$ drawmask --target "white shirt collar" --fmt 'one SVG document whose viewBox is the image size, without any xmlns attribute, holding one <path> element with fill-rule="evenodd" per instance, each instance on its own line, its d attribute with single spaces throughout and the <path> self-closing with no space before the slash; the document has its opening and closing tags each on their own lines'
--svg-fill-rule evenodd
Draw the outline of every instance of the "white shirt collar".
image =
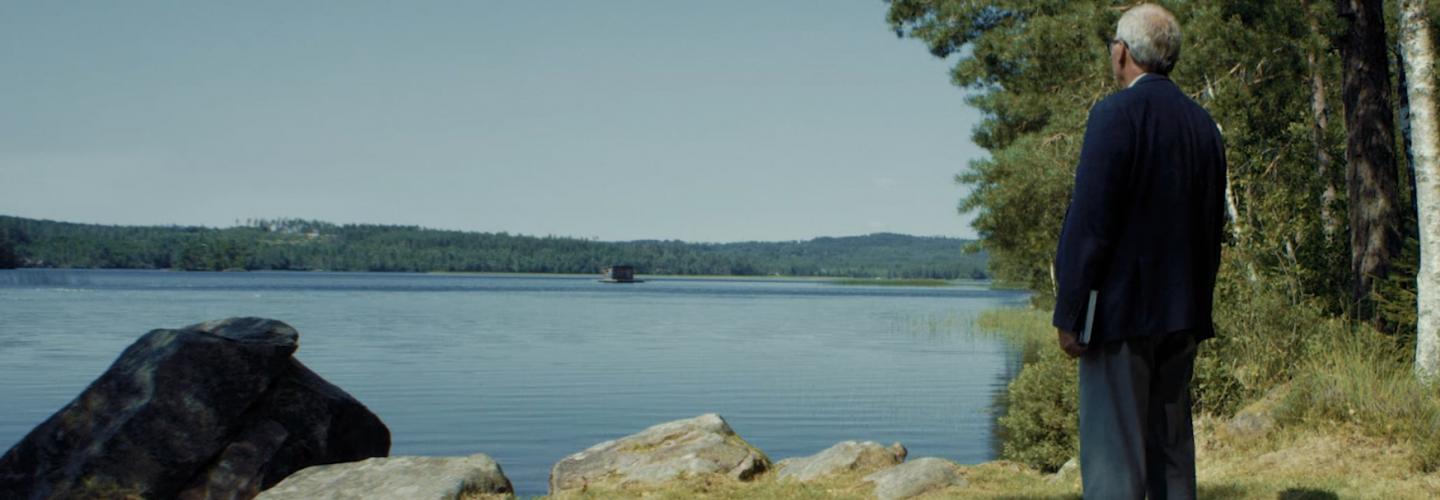
<svg viewBox="0 0 1440 500">
<path fill-rule="evenodd" d="M 1127 88 L 1133 87 L 1134 85 L 1144 77 L 1150 73 L 1147 72 L 1143 72 L 1136 76 L 1127 86 Z"/>
</svg>

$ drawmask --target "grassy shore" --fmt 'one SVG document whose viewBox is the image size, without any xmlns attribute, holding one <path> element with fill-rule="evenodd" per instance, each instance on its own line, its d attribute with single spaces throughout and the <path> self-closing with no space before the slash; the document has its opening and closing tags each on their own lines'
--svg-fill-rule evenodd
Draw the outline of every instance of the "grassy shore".
<svg viewBox="0 0 1440 500">
<path fill-rule="evenodd" d="M 1212 498 L 1440 498 L 1440 466 L 1436 429 L 1440 429 L 1440 388 L 1419 384 L 1410 373 L 1408 345 L 1363 326 L 1328 317 L 1303 303 L 1292 303 L 1261 287 L 1223 291 L 1227 296 L 1216 316 L 1219 338 L 1201 343 L 1194 388 L 1199 414 L 1196 419 L 1197 471 L 1201 496 Z M 1017 309 L 988 311 L 976 321 L 980 329 L 1009 337 L 1021 345 L 1026 365 L 1010 386 L 1011 409 L 1000 421 L 1006 437 L 1005 456 L 1042 469 L 1074 455 L 1074 382 L 1055 384 L 1057 378 L 1073 382 L 1074 362 L 1059 355 L 1047 310 Z M 1035 497 L 1052 495 L 1028 486 L 1016 491 Z M 1240 424 L 1258 418 L 1267 423 L 1258 429 Z"/>
<path fill-rule="evenodd" d="M 744 275 L 708 275 L 652 274 L 636 274 L 636 278 L 647 279 L 683 279 L 729 281 L 784 281 L 807 282 L 829 282 L 837 279 L 833 277 L 815 276 Z M 590 278 L 599 279 L 601 275 L 597 273 L 528 273 L 494 272 L 444 271 L 431 271 L 423 274 L 454 276 L 513 277 Z"/>
<path fill-rule="evenodd" d="M 1423 499 L 1440 497 L 1440 473 L 1418 474 L 1412 468 L 1413 450 L 1403 445 L 1369 436 L 1357 428 L 1341 426 L 1281 430 L 1260 439 L 1227 434 L 1223 420 L 1204 415 L 1196 420 L 1198 493 L 1201 499 L 1314 499 L 1356 498 L 1375 499 Z M 687 478 L 660 488 L 616 490 L 592 490 L 581 493 L 566 493 L 543 498 L 586 499 L 625 499 L 642 497 L 656 499 L 777 499 L 781 500 L 822 499 L 872 499 L 873 485 L 862 480 L 867 470 L 809 483 L 778 480 L 775 473 L 766 473 L 749 482 L 737 482 L 724 477 L 704 476 Z M 1047 474 L 1020 463 L 1000 460 L 964 467 L 963 473 L 968 484 L 927 493 L 918 499 L 1080 499 L 1079 473 Z"/>
<path fill-rule="evenodd" d="M 871 278 L 847 278 L 831 280 L 827 283 L 831 284 L 853 286 L 890 286 L 913 287 L 938 287 L 951 286 L 953 282 L 940 279 L 893 279 Z"/>
<path fill-rule="evenodd" d="M 735 275 L 701 275 L 637 274 L 636 278 L 651 279 L 675 279 L 729 281 L 774 281 L 817 282 L 829 284 L 851 286 L 943 287 L 948 286 L 982 286 L 998 289 L 1017 290 L 1021 288 L 1002 285 L 986 280 L 962 279 L 951 280 L 915 278 L 840 278 L 820 276 Z M 460 272 L 444 271 L 433 271 L 424 274 L 460 276 L 519 277 L 590 278 L 598 278 L 598 274 L 546 273 Z"/>
<path fill-rule="evenodd" d="M 1440 433 L 1440 389 L 1420 385 L 1410 376 L 1406 359 L 1389 338 L 1296 308 L 1279 309 L 1264 296 L 1234 302 L 1244 306 L 1216 314 L 1226 340 L 1202 342 L 1196 377 L 1213 385 L 1195 388 L 1200 397 L 1210 397 L 1212 411 L 1202 411 L 1195 420 L 1199 498 L 1232 499 L 1440 498 Z M 999 423 L 1008 435 L 1003 459 L 963 467 L 967 485 L 929 492 L 920 499 L 1080 499 L 1078 471 L 1052 472 L 1051 463 L 1073 457 L 1073 410 L 1064 393 L 1074 390 L 1073 362 L 1057 354 L 1046 311 L 1011 309 L 985 312 L 975 321 L 980 330 L 1014 340 L 1024 355 L 1025 367 L 1011 385 L 1011 407 Z M 873 486 L 862 480 L 865 470 L 810 483 L 781 482 L 773 471 L 743 483 L 719 477 L 692 477 L 657 488 L 566 493 L 553 498 L 615 499 L 644 497 L 662 499 L 872 499 Z M 1230 377 L 1254 386 L 1257 371 L 1274 380 L 1240 391 L 1215 382 Z M 1239 425 L 1240 416 L 1262 415 L 1267 423 L 1260 427 Z M 1243 395 L 1236 404 L 1219 404 L 1215 393 Z M 1263 372 L 1273 358 L 1287 360 L 1278 371 Z M 1290 343 L 1285 335 L 1306 336 L 1305 342 Z"/>
</svg>

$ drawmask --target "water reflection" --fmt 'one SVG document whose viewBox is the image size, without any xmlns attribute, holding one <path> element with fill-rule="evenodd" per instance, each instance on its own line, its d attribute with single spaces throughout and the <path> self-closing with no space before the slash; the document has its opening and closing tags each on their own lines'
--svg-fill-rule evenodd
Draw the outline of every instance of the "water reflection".
<svg viewBox="0 0 1440 500">
<path fill-rule="evenodd" d="M 127 345 L 150 328 L 182 326 L 209 319 L 245 315 L 279 318 L 301 331 L 300 360 L 365 403 L 391 427 L 395 455 L 465 455 L 483 451 L 500 462 L 521 495 L 543 494 L 550 466 L 563 456 L 666 420 L 718 411 L 745 438 L 775 459 L 814 453 L 842 440 L 901 441 L 916 456 L 940 456 L 971 464 L 996 457 L 995 420 L 1006 382 L 1018 366 L 1014 346 L 974 329 L 977 312 L 1024 302 L 1024 294 L 969 288 L 840 287 L 800 281 L 654 280 L 638 286 L 604 285 L 588 277 L 522 277 L 304 273 L 193 273 L 106 271 L 21 270 L 0 272 L 0 381 L 0 402 L 0 447 L 7 447 L 84 388 Z"/>
<path fill-rule="evenodd" d="M 0 270 L 0 287 L 37 287 L 60 288 L 80 288 L 92 286 L 91 278 L 95 271 L 56 269 L 16 269 L 14 270 Z"/>
</svg>

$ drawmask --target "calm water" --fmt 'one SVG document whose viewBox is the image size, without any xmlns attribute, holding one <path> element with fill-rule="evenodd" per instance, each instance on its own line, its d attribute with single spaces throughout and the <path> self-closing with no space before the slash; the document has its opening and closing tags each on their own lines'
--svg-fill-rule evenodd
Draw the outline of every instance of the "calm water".
<svg viewBox="0 0 1440 500">
<path fill-rule="evenodd" d="M 839 286 L 819 282 L 664 279 L 629 285 L 602 284 L 589 277 L 537 277 L 322 273 L 182 273 L 139 271 L 0 270 L 0 448 L 6 450 L 104 371 L 124 347 L 151 329 L 232 316 L 261 316 L 284 320 L 301 332 L 298 359 L 369 406 L 392 430 L 394 455 L 464 455 L 482 451 L 499 461 L 521 495 L 544 494 L 550 465 L 572 452 L 669 420 L 717 411 L 743 437 L 775 459 L 810 454 L 846 439 L 904 442 L 913 457 L 937 455 L 970 464 L 994 458 L 994 400 L 1016 367 L 1015 350 L 1003 341 L 972 333 L 970 322 L 980 310 L 1021 304 L 1023 294 L 962 287 L 931 288 Z"/>
</svg>

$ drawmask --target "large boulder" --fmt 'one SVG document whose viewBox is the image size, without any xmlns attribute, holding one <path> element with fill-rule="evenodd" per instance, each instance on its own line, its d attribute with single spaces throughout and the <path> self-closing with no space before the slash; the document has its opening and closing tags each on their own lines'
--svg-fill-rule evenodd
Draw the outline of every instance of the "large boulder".
<svg viewBox="0 0 1440 500">
<path fill-rule="evenodd" d="M 294 474 L 259 495 L 258 500 L 294 500 L 327 499 L 332 500 L 367 499 L 450 500 L 483 498 L 506 498 L 514 496 L 512 485 L 497 463 L 487 455 L 477 454 L 466 457 L 405 457 L 373 458 L 357 462 L 309 467 Z"/>
<path fill-rule="evenodd" d="M 738 480 L 748 480 L 771 467 L 770 460 L 765 454 L 739 437 L 718 414 L 710 413 L 691 418 L 659 424 L 632 435 L 599 443 L 585 450 L 563 458 L 552 467 L 548 487 L 552 494 L 565 490 L 600 486 L 607 487 L 625 487 L 633 484 L 654 485 L 678 478 L 682 475 L 719 474 Z"/>
<path fill-rule="evenodd" d="M 250 498 L 294 472 L 312 465 L 359 460 L 389 454 L 389 430 L 374 414 L 348 394 L 319 377 L 291 356 L 298 347 L 298 333 L 283 322 L 258 318 L 233 318 L 185 327 L 150 331 L 124 351 L 112 366 L 75 399 L 33 430 L 0 459 L 0 498 L 31 498 L 117 496 L 131 495 L 149 498 Z"/>
<path fill-rule="evenodd" d="M 893 466 L 903 462 L 907 454 L 905 447 L 897 442 L 887 448 L 874 441 L 842 441 L 814 455 L 803 457 L 787 458 L 776 463 L 779 478 L 803 481 L 810 481 L 834 474 L 872 470 Z"/>
<path fill-rule="evenodd" d="M 967 484 L 959 465 L 946 459 L 935 457 L 923 457 L 864 476 L 863 480 L 874 483 L 875 487 L 874 493 L 879 500 L 896 500 L 914 497 L 935 490 L 953 486 L 963 486 Z"/>
</svg>

